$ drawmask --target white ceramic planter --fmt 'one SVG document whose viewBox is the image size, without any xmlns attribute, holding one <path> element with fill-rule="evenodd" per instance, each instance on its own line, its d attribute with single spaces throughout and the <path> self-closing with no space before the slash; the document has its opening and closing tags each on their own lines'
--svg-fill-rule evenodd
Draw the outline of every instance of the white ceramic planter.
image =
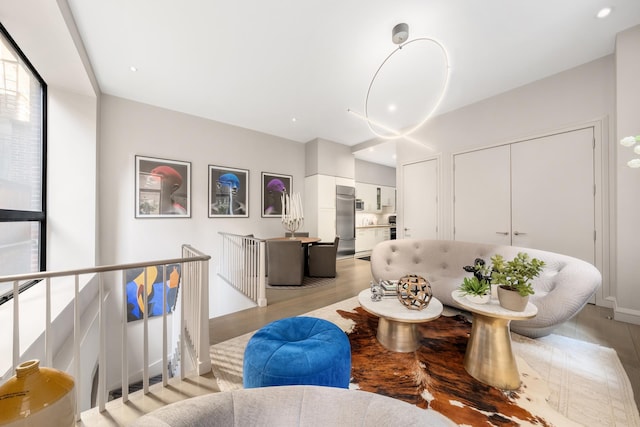
<svg viewBox="0 0 640 427">
<path fill-rule="evenodd" d="M 476 304 L 485 304 L 489 302 L 491 298 L 491 293 L 486 293 L 488 294 L 480 295 L 472 295 L 468 294 L 464 297 L 469 301 Z"/>
</svg>

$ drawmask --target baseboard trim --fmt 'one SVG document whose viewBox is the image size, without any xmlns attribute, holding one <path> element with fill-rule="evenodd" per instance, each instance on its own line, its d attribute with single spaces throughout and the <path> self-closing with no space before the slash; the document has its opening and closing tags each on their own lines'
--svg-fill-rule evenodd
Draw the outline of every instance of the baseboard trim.
<svg viewBox="0 0 640 427">
<path fill-rule="evenodd" d="M 616 301 L 614 301 L 614 309 L 613 307 L 614 315 L 614 320 L 637 325 L 640 325 L 640 311 L 631 309 L 623 308 L 618 307 Z"/>
</svg>

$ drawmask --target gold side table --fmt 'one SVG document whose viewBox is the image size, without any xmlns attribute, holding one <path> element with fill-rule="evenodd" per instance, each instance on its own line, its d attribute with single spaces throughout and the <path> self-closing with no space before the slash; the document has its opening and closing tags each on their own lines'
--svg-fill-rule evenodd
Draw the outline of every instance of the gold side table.
<svg viewBox="0 0 640 427">
<path fill-rule="evenodd" d="M 500 306 L 497 299 L 492 299 L 488 304 L 475 304 L 466 299 L 458 289 L 452 292 L 453 300 L 462 308 L 473 313 L 472 328 L 464 359 L 464 367 L 471 376 L 484 383 L 505 390 L 514 390 L 519 388 L 521 381 L 515 358 L 512 351 L 510 331 L 509 327 L 511 320 L 521 320 L 535 317 L 538 311 L 536 306 L 531 303 L 521 312 L 511 311 Z"/>
<path fill-rule="evenodd" d="M 438 299 L 432 297 L 428 306 L 422 310 L 413 310 L 406 307 L 396 298 L 384 298 L 379 301 L 371 301 L 371 289 L 365 289 L 359 293 L 358 300 L 363 309 L 379 318 L 377 333 L 377 339 L 387 349 L 397 352 L 413 352 L 419 348 L 419 334 L 417 328 L 417 324 L 434 320 L 441 316 L 443 305 Z"/>
</svg>

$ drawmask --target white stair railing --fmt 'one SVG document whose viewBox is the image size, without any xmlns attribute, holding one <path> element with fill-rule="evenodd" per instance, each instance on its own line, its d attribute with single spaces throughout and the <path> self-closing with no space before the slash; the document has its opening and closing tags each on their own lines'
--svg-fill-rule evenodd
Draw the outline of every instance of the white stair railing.
<svg viewBox="0 0 640 427">
<path fill-rule="evenodd" d="M 0 307 L 0 315 L 7 314 L 12 320 L 13 340 L 5 340 L 5 344 L 12 343 L 10 369 L 6 366 L 1 366 L 0 374 L 7 370 L 4 380 L 14 373 L 17 366 L 39 352 L 30 348 L 21 352 L 21 315 L 21 294 L 19 290 L 21 284 L 33 281 L 39 282 L 24 293 L 29 294 L 26 300 L 33 299 L 37 291 L 42 291 L 45 306 L 44 349 L 39 356 L 42 366 L 53 367 L 55 352 L 64 353 L 60 344 L 54 349 L 51 295 L 53 286 L 51 279 L 56 278 L 67 284 L 73 281 L 72 316 L 73 353 L 70 374 L 74 375 L 77 407 L 76 419 L 80 421 L 81 405 L 79 397 L 92 391 L 83 388 L 81 379 L 92 372 L 81 372 L 81 340 L 89 328 L 79 322 L 86 307 L 81 306 L 82 302 L 79 277 L 97 279 L 97 316 L 99 328 L 98 375 L 97 404 L 99 412 L 105 411 L 107 388 L 105 377 L 107 368 L 106 359 L 107 350 L 106 337 L 107 329 L 116 327 L 114 322 L 108 323 L 105 305 L 112 288 L 105 284 L 105 277 L 110 280 L 115 272 L 121 272 L 122 311 L 120 320 L 122 340 L 121 362 L 122 376 L 122 402 L 128 401 L 129 369 L 129 359 L 126 278 L 126 270 L 141 268 L 145 270 L 143 289 L 147 289 L 147 267 L 158 267 L 163 269 L 163 277 L 167 278 L 167 265 L 181 264 L 181 272 L 179 299 L 179 339 L 180 378 L 185 379 L 187 372 L 201 375 L 211 371 L 211 363 L 209 354 L 208 263 L 211 257 L 187 245 L 182 245 L 182 258 L 86 268 L 74 270 L 51 272 L 41 272 L 0 277 L 0 283 L 13 283 L 13 295 L 11 300 Z M 149 318 L 147 310 L 143 310 L 143 385 L 144 393 L 149 393 Z M 162 310 L 162 367 L 163 385 L 167 387 L 168 371 L 169 342 L 166 310 Z M 147 307 L 147 292 L 143 292 L 144 307 Z M 166 307 L 166 292 L 163 292 L 163 307 Z M 23 347 L 30 347 L 29 342 Z"/>
<path fill-rule="evenodd" d="M 221 263 L 219 275 L 222 279 L 256 303 L 260 307 L 267 306 L 266 291 L 266 245 L 264 240 L 248 236 L 219 232 L 222 237 L 222 244 Z"/>
</svg>

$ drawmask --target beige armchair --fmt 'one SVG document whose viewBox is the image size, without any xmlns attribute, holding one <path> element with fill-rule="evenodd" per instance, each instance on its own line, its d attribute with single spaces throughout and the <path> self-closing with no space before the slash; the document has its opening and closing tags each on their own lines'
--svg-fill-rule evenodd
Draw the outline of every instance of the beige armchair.
<svg viewBox="0 0 640 427">
<path fill-rule="evenodd" d="M 334 242 L 330 243 L 316 243 L 310 246 L 308 252 L 308 260 L 309 276 L 314 277 L 336 277 L 336 261 L 339 237 L 335 237 Z"/>
<path fill-rule="evenodd" d="M 302 243 L 298 240 L 267 240 L 267 258 L 268 284 L 273 285 L 302 285 L 304 277 L 304 253 Z"/>
</svg>

